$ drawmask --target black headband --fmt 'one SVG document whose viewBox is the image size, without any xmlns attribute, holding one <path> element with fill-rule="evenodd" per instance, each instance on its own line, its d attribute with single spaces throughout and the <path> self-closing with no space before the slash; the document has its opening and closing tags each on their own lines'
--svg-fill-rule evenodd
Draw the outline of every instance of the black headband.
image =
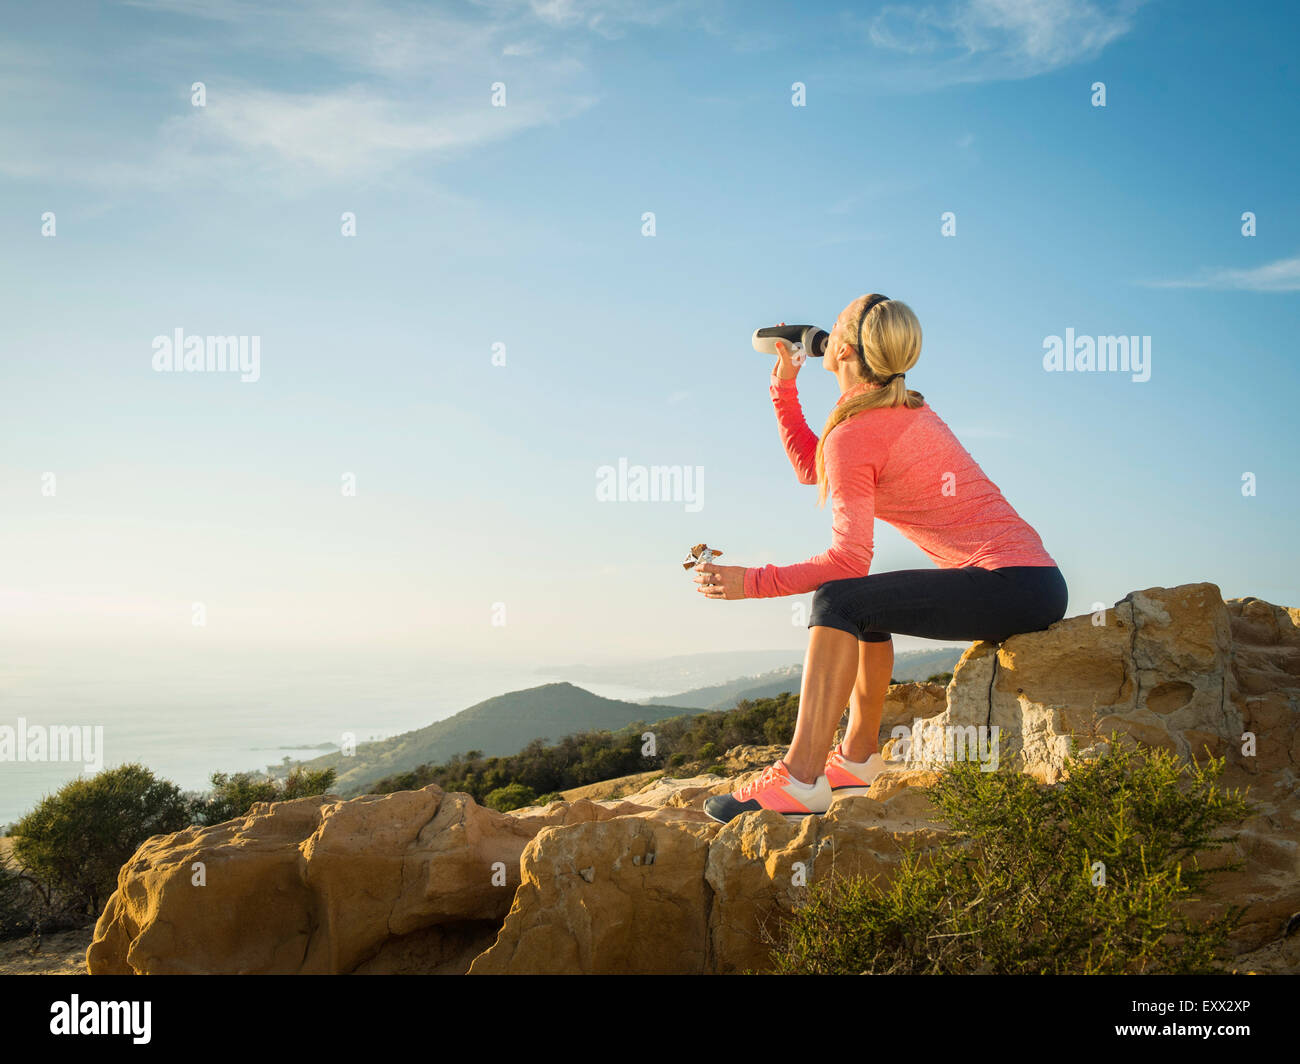
<svg viewBox="0 0 1300 1064">
<path fill-rule="evenodd" d="M 878 295 L 867 300 L 865 304 L 859 320 L 856 332 L 860 356 L 865 364 L 864 348 L 862 342 L 862 330 L 867 314 L 878 304 L 889 301 L 889 297 Z M 887 385 L 898 377 L 902 377 L 905 373 L 895 373 L 879 382 L 881 386 Z"/>
</svg>

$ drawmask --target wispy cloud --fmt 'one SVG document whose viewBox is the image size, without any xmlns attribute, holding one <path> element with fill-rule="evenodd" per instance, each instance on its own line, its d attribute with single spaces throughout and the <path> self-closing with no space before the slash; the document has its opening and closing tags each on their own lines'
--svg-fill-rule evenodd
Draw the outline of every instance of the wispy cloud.
<svg viewBox="0 0 1300 1064">
<path fill-rule="evenodd" d="M 1027 78 L 1094 58 L 1109 44 L 1131 31 L 1133 15 L 1146 0 L 954 0 L 944 5 L 887 5 L 867 23 L 870 40 L 879 48 L 907 56 L 906 72 L 912 88 L 936 87 L 950 84 Z"/>
<path fill-rule="evenodd" d="M 1189 278 L 1140 282 L 1146 287 L 1167 288 L 1191 288 L 1264 292 L 1289 292 L 1300 291 L 1300 255 L 1251 268 L 1220 268 L 1203 270 L 1199 276 Z"/>
<path fill-rule="evenodd" d="M 486 107 L 486 85 L 479 103 L 465 102 L 433 110 L 391 97 L 364 86 L 352 86 L 332 92 L 295 94 L 243 88 L 216 94 L 206 109 L 177 121 L 185 128 L 175 130 L 179 138 L 195 143 L 197 150 L 231 151 L 256 164 L 311 169 L 329 177 L 350 178 L 385 169 L 411 157 L 466 149 L 550 121 L 570 117 L 592 104 L 592 98 L 569 96 L 552 103 L 526 99 L 501 109 Z"/>
<path fill-rule="evenodd" d="M 81 67 L 80 58 L 63 55 L 59 38 L 42 44 L 55 64 L 6 64 L 5 84 L 28 98 L 67 101 L 34 119 L 29 108 L 0 106 L 0 176 L 61 179 L 108 187 L 156 189 L 183 183 L 255 178 L 301 192 L 316 184 L 383 176 L 415 161 L 432 161 L 540 126 L 569 120 L 599 102 L 586 62 L 593 42 L 629 28 L 685 17 L 680 3 L 634 3 L 617 0 L 483 0 L 453 7 L 386 0 L 129 0 L 144 21 L 125 47 L 159 82 L 157 115 L 141 111 L 138 91 L 125 108 L 102 99 L 102 110 L 79 103 L 97 94 L 49 71 Z M 207 85 L 208 106 L 177 110 L 178 85 L 187 90 L 192 79 Z M 490 107 L 490 85 L 499 80 L 507 83 L 507 106 Z M 133 126 L 107 129 L 110 114 Z"/>
<path fill-rule="evenodd" d="M 658 26 L 685 17 L 700 18 L 719 6 L 714 0 L 669 0 L 657 3 L 646 0 L 529 0 L 528 6 L 536 17 L 557 26 L 581 26 L 609 38 L 621 37 L 631 26 Z"/>
</svg>

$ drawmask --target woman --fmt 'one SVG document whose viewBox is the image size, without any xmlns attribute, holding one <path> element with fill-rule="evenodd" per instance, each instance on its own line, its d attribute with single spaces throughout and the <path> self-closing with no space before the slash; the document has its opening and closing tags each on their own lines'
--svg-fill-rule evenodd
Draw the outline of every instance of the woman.
<svg viewBox="0 0 1300 1064">
<path fill-rule="evenodd" d="M 826 811 L 834 797 L 865 793 L 872 780 L 887 767 L 879 752 L 878 731 L 893 664 L 892 633 L 946 640 L 1004 640 L 1013 634 L 1044 629 L 1064 616 L 1068 599 L 1065 580 L 1034 529 L 1017 514 L 920 394 L 905 387 L 904 374 L 918 363 L 922 336 L 919 323 L 908 305 L 874 294 L 855 299 L 839 316 L 827 342 L 823 366 L 836 376 L 842 393 L 818 440 L 803 418 L 795 383 L 799 367 L 783 344 L 769 384 L 782 440 L 801 483 L 819 485 L 819 505 L 831 494 L 833 512 L 831 549 L 798 565 L 752 568 L 707 563 L 696 568 L 697 590 L 711 598 L 732 599 L 796 595 L 815 590 L 796 730 L 788 753 L 745 788 L 706 801 L 706 813 L 722 823 L 747 811 L 768 807 L 794 819 Z M 920 547 L 939 567 L 870 574 L 875 516 L 891 524 Z M 842 743 L 829 750 L 847 701 L 851 716 Z"/>
</svg>

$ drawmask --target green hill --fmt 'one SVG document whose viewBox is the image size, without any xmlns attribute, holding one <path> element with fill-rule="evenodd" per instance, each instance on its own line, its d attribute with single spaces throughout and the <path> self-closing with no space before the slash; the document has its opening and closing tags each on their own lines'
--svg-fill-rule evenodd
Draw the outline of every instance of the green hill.
<svg viewBox="0 0 1300 1064">
<path fill-rule="evenodd" d="M 573 788 L 610 780 L 645 782 L 648 774 L 661 773 L 674 776 L 726 775 L 730 768 L 725 752 L 738 745 L 788 744 L 798 713 L 798 696 L 784 694 L 723 711 L 693 712 L 656 720 L 651 726 L 656 738 L 655 750 L 647 751 L 637 727 L 614 731 L 590 731 L 571 735 L 552 745 L 534 741 L 516 754 L 494 757 L 456 755 L 444 764 L 430 764 L 393 774 L 367 786 L 371 794 L 416 789 L 434 782 L 445 790 L 468 793 L 481 803 L 506 811 Z"/>
<path fill-rule="evenodd" d="M 488 757 L 516 754 L 537 738 L 553 743 L 573 733 L 588 731 L 615 731 L 637 721 L 654 721 L 682 713 L 683 706 L 652 706 L 604 698 L 563 681 L 490 698 L 434 724 L 384 740 L 360 744 L 349 758 L 336 752 L 300 763 L 309 769 L 335 768 L 337 793 L 361 793 L 378 779 L 425 765 L 447 762 L 455 755 L 478 751 Z M 277 768 L 277 776 L 287 770 Z"/>
</svg>

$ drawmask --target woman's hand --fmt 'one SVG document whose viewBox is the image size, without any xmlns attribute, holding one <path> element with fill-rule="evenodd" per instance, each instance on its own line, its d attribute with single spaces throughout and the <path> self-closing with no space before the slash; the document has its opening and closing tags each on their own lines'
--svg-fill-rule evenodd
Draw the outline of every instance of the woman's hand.
<svg viewBox="0 0 1300 1064">
<path fill-rule="evenodd" d="M 789 346 L 779 340 L 774 343 L 778 354 L 778 360 L 773 370 L 780 379 L 795 379 L 806 357 L 805 353 L 801 351 L 798 356 L 793 355 Z"/>
<path fill-rule="evenodd" d="M 707 563 L 696 566 L 694 573 L 695 582 L 700 585 L 696 590 L 708 597 L 719 599 L 744 599 L 744 577 L 746 566 L 729 566 Z"/>
</svg>

